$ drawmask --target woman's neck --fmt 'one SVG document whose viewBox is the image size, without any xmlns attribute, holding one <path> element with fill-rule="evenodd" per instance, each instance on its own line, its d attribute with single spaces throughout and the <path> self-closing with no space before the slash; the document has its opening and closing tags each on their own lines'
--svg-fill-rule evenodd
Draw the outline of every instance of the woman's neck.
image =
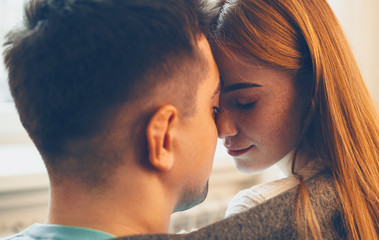
<svg viewBox="0 0 379 240">
<path fill-rule="evenodd" d="M 292 169 L 292 165 L 294 160 L 295 151 L 296 153 L 296 157 L 295 164 L 293 171 L 296 173 L 297 172 L 305 166 L 314 158 L 310 157 L 312 156 L 309 151 L 305 151 L 301 149 L 297 149 L 297 153 L 295 148 L 289 152 L 289 153 L 276 163 L 276 166 L 284 173 L 286 177 L 293 175 Z"/>
</svg>

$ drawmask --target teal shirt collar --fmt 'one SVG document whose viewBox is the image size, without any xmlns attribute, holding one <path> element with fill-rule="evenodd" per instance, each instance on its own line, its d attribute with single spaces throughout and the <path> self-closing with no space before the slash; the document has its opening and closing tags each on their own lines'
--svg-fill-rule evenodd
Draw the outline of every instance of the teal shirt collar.
<svg viewBox="0 0 379 240">
<path fill-rule="evenodd" d="M 76 239 L 85 240 L 103 240 L 115 238 L 115 236 L 98 230 L 91 229 L 79 227 L 69 226 L 50 224 L 41 224 L 35 223 L 23 232 L 23 233 L 33 239 L 37 239 L 62 240 L 72 240 Z"/>
</svg>

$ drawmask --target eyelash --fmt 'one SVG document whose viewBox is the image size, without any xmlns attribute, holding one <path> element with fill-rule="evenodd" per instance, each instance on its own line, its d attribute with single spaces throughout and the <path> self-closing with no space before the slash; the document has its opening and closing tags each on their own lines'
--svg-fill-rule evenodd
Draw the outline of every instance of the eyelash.
<svg viewBox="0 0 379 240">
<path fill-rule="evenodd" d="M 253 101 L 255 102 L 246 103 L 248 104 L 243 104 L 236 102 L 236 106 L 240 109 L 243 110 L 248 110 L 252 109 L 255 105 L 257 101 Z"/>
<path fill-rule="evenodd" d="M 213 106 L 213 112 L 214 116 L 218 115 L 216 114 L 219 113 L 220 110 L 219 107 L 215 106 Z"/>
</svg>

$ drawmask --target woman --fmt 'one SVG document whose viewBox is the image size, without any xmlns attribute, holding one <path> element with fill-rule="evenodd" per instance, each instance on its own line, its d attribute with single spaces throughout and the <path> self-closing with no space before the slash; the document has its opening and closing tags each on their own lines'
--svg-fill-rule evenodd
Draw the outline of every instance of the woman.
<svg viewBox="0 0 379 240">
<path fill-rule="evenodd" d="M 237 168 L 244 172 L 253 173 L 264 170 L 277 163 L 288 174 L 288 178 L 248 189 L 238 194 L 231 203 L 227 211 L 227 216 L 243 211 L 298 185 L 297 211 L 298 227 L 305 235 L 308 228 L 315 239 L 322 239 L 322 230 L 317 217 L 322 209 L 312 206 L 304 182 L 310 177 L 331 175 L 333 180 L 333 189 L 342 208 L 344 225 L 349 239 L 378 239 L 379 213 L 379 163 L 379 123 L 377 111 L 369 95 L 352 53 L 339 24 L 326 0 L 231 0 L 221 2 L 210 36 L 223 85 L 220 97 L 220 110 L 217 117 L 219 136 L 224 139 L 230 155 L 235 157 Z"/>
</svg>

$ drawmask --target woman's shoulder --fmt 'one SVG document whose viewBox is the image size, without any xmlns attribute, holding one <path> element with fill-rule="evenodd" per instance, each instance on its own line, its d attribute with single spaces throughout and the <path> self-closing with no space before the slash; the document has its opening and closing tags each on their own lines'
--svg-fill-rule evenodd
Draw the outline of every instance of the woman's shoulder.
<svg viewBox="0 0 379 240">
<path fill-rule="evenodd" d="M 330 194 L 335 193 L 336 189 L 334 183 L 334 178 L 332 174 L 327 170 L 323 170 L 318 174 L 308 179 L 304 182 L 308 192 L 312 195 L 312 192 L 317 191 L 318 193 L 323 192 L 327 192 Z M 333 195 L 337 196 L 334 194 L 333 194 Z M 333 191 L 331 192 L 328 191 Z"/>
<path fill-rule="evenodd" d="M 288 239 L 297 238 L 296 212 L 298 193 L 298 186 L 296 186 L 244 212 L 235 215 L 229 218 L 232 222 L 239 218 L 241 222 L 250 222 L 250 224 L 261 222 L 262 225 L 258 224 L 254 230 L 254 235 L 258 234 L 259 237 L 271 239 L 278 237 L 288 236 Z M 345 234 L 342 219 L 342 209 L 338 199 L 332 175 L 326 169 L 305 181 L 306 188 L 314 211 L 318 219 L 321 230 L 325 234 L 324 239 L 339 239 L 344 238 Z M 225 224 L 231 224 L 226 222 Z"/>
<path fill-rule="evenodd" d="M 256 185 L 248 189 L 244 189 L 234 196 L 229 203 L 226 212 L 225 217 L 229 217 L 238 213 L 245 211 L 281 194 L 292 189 L 297 187 L 300 183 L 298 178 L 293 175 L 288 177 L 269 182 Z M 330 183 L 330 175 L 320 167 L 315 168 L 314 164 L 307 164 L 310 165 L 302 170 L 301 174 L 306 183 L 316 184 L 323 184 L 324 180 L 327 184 L 324 187 Z M 320 182 L 313 182 L 316 178 Z"/>
<path fill-rule="evenodd" d="M 314 208 L 320 207 L 322 205 L 329 203 L 334 207 L 340 209 L 340 203 L 337 194 L 333 176 L 328 170 L 324 170 L 304 181 L 306 189 L 311 201 Z M 273 198 L 268 200 L 269 204 L 274 203 L 278 201 L 284 201 L 284 202 L 288 201 L 292 203 L 296 200 L 298 195 L 299 189 L 299 185 L 297 185 L 292 188 L 284 192 Z"/>
<path fill-rule="evenodd" d="M 334 179 L 331 173 L 326 170 L 324 170 L 309 178 L 304 182 L 306 187 L 307 192 L 314 207 L 318 207 L 322 205 L 328 204 L 332 208 L 340 209 L 340 207 L 334 183 Z M 262 209 L 266 207 L 270 208 L 275 205 L 282 207 L 294 207 L 298 196 L 299 188 L 299 184 L 285 191 L 257 206 L 255 208 L 259 207 L 263 204 Z M 280 186 L 280 184 L 276 184 L 276 186 Z"/>
<path fill-rule="evenodd" d="M 296 221 L 296 211 L 298 195 L 298 188 L 297 186 L 280 194 L 244 212 L 235 215 L 225 220 L 225 224 L 229 225 L 233 222 L 237 221 L 243 223 L 245 227 L 250 226 L 252 235 L 258 237 L 253 239 L 261 238 L 270 239 L 282 238 L 291 239 L 298 239 Z M 326 169 L 305 181 L 306 188 L 310 198 L 314 212 L 318 219 L 321 231 L 324 235 L 324 239 L 343 239 L 346 234 L 342 220 L 342 209 L 336 193 L 336 189 L 334 185 L 333 176 Z M 247 227 L 244 231 L 250 231 Z"/>
<path fill-rule="evenodd" d="M 268 200 L 296 186 L 299 182 L 294 176 L 286 178 L 280 179 L 273 181 L 256 185 L 250 188 L 242 190 L 235 195 L 230 201 L 226 210 L 225 217 L 229 217 L 236 214 L 247 210 L 258 205 L 263 203 Z"/>
</svg>

